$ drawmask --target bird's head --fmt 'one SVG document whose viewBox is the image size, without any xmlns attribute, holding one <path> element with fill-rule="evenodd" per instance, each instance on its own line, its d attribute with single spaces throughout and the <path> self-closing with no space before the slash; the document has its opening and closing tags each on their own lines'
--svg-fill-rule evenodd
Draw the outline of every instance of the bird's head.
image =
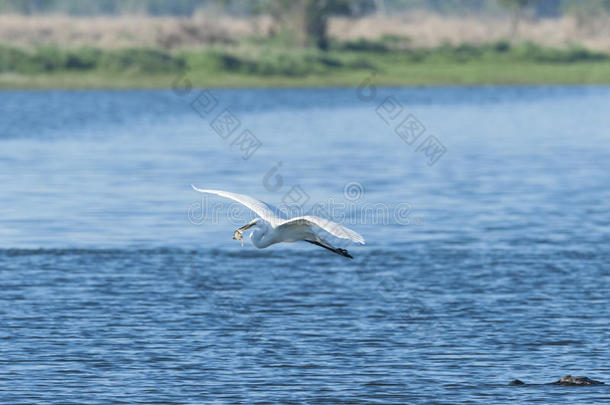
<svg viewBox="0 0 610 405">
<path fill-rule="evenodd" d="M 234 231 L 233 239 L 241 241 L 241 242 L 242 248 L 244 244 L 243 239 L 243 233 L 244 231 L 257 225 L 258 223 L 258 219 L 253 220 L 253 221 L 242 227 L 241 227 Z"/>
</svg>

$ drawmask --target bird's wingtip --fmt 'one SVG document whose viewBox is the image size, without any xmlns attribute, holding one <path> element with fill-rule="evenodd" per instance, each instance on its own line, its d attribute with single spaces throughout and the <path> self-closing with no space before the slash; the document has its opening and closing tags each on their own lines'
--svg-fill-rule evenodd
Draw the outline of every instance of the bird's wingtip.
<svg viewBox="0 0 610 405">
<path fill-rule="evenodd" d="M 354 241 L 360 244 L 365 245 L 365 240 L 363 236 L 357 233 L 356 233 Z"/>
</svg>

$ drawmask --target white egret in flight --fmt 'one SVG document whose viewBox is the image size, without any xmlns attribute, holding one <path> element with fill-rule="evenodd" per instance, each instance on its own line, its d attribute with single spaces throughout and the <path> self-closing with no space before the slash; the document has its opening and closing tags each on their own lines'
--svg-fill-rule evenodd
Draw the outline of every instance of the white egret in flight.
<svg viewBox="0 0 610 405">
<path fill-rule="evenodd" d="M 334 247 L 315 231 L 321 229 L 336 237 L 353 241 L 361 244 L 365 243 L 364 238 L 359 234 L 339 224 L 317 216 L 301 216 L 288 219 L 283 217 L 282 213 L 268 204 L 248 196 L 223 191 L 200 189 L 192 185 L 193 189 L 202 193 L 215 195 L 231 199 L 243 205 L 260 216 L 244 226 L 237 229 L 234 233 L 233 239 L 240 240 L 243 247 L 243 231 L 253 227 L 250 237 L 252 244 L 257 248 L 262 249 L 277 243 L 304 241 L 322 247 L 347 258 L 353 258 L 347 250 Z"/>
</svg>

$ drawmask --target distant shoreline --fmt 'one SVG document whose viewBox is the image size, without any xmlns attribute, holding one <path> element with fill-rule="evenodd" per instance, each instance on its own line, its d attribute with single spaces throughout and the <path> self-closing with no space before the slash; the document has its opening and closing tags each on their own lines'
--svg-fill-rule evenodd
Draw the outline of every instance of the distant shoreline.
<svg viewBox="0 0 610 405">
<path fill-rule="evenodd" d="M 449 17 L 426 13 L 411 13 L 392 16 L 372 16 L 355 19 L 335 17 L 330 19 L 328 51 L 322 51 L 302 43 L 297 46 L 292 34 L 276 29 L 268 17 L 237 18 L 226 15 L 201 14 L 190 18 L 132 16 L 92 17 L 0 15 L 0 89 L 170 88 L 185 70 L 192 85 L 198 87 L 320 87 L 357 86 L 373 73 L 377 85 L 394 86 L 610 84 L 610 40 L 604 29 L 586 30 L 572 17 L 521 22 L 518 34 L 510 34 L 510 20 L 506 18 Z"/>
<path fill-rule="evenodd" d="M 247 87 L 254 88 L 269 87 L 274 88 L 297 87 L 357 87 L 371 76 L 371 72 L 357 71 L 298 77 L 272 76 L 261 76 L 241 74 L 220 73 L 215 75 L 194 71 L 184 76 L 177 74 L 115 74 L 91 72 L 83 73 L 20 74 L 14 73 L 0 73 L 0 90 L 19 89 L 141 89 L 170 88 L 183 85 L 185 76 L 193 87 L 222 88 L 236 88 Z M 373 83 L 378 86 L 447 86 L 492 85 L 577 85 L 610 84 L 610 62 L 596 62 L 565 65 L 535 64 L 503 65 L 478 64 L 460 65 L 419 65 L 403 67 L 399 72 L 390 74 L 375 73 Z"/>
</svg>

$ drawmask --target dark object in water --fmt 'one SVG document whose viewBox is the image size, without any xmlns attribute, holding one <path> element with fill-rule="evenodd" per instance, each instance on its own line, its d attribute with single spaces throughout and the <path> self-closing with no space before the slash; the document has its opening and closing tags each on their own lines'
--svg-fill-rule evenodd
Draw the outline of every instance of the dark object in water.
<svg viewBox="0 0 610 405">
<path fill-rule="evenodd" d="M 594 380 L 587 377 L 579 376 L 574 376 L 568 375 L 555 382 L 549 383 L 547 385 L 577 386 L 592 385 L 604 385 L 605 383 L 600 381 Z M 509 382 L 511 386 L 525 385 L 525 383 L 518 379 L 516 379 Z"/>
<path fill-rule="evenodd" d="M 508 384 L 513 386 L 520 385 L 524 385 L 524 382 L 520 381 L 522 380 L 516 379 L 514 380 L 513 380 Z"/>
<path fill-rule="evenodd" d="M 559 380 L 551 384 L 568 386 L 593 385 L 604 385 L 604 382 L 599 381 L 591 379 L 587 377 L 583 377 L 567 375 Z"/>
</svg>

